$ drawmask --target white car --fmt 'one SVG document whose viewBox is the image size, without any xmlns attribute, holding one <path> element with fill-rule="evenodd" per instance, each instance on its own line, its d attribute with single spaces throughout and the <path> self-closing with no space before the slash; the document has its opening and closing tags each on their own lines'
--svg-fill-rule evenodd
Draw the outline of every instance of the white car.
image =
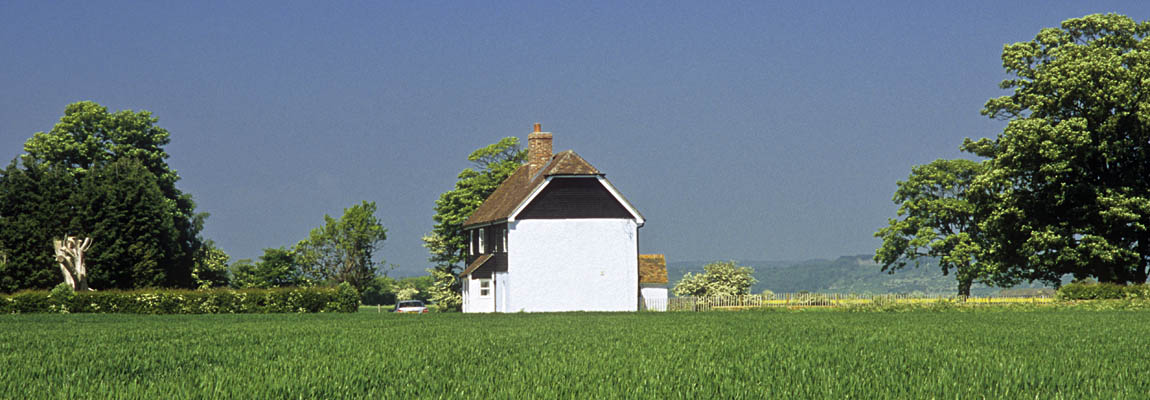
<svg viewBox="0 0 1150 400">
<path fill-rule="evenodd" d="M 406 300 L 404 301 L 399 301 L 396 305 L 394 312 L 399 313 L 416 313 L 421 314 L 428 313 L 429 310 L 423 302 L 419 300 Z"/>
</svg>

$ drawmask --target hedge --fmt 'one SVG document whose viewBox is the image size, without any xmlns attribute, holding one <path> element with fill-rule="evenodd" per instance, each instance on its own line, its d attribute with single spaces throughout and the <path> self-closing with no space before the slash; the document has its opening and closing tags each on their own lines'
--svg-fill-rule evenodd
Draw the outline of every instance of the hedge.
<svg viewBox="0 0 1150 400">
<path fill-rule="evenodd" d="M 292 288 L 231 290 L 227 289 L 194 290 L 162 289 L 121 291 L 117 290 L 78 292 L 73 292 L 65 286 L 48 291 L 24 291 L 9 295 L 0 295 L 0 314 L 23 313 L 121 313 L 144 314 L 213 314 L 236 313 L 343 312 L 357 312 L 359 303 L 359 295 L 352 287 L 342 283 L 339 288 Z"/>
<path fill-rule="evenodd" d="M 1110 283 L 1072 283 L 1061 286 L 1056 293 L 1059 300 L 1092 300 L 1115 299 L 1141 299 L 1150 300 L 1150 285 L 1144 284 L 1126 285 L 1122 285 Z"/>
</svg>

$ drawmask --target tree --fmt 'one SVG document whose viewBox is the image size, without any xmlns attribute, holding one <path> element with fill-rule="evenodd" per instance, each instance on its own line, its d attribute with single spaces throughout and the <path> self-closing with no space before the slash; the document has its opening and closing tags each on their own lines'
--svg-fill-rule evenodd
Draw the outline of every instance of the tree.
<svg viewBox="0 0 1150 400">
<path fill-rule="evenodd" d="M 444 311 L 460 311 L 462 306 L 462 298 L 460 293 L 454 289 L 459 278 L 448 271 L 440 269 L 432 268 L 428 270 L 432 277 L 433 283 L 428 289 L 428 296 L 430 300 L 436 304 L 437 310 Z"/>
<path fill-rule="evenodd" d="M 374 202 L 364 201 L 360 204 L 344 209 L 344 214 L 337 220 L 327 215 L 323 216 L 326 224 L 311 231 L 308 238 L 298 243 L 294 249 L 295 259 L 305 277 L 319 281 L 347 282 L 359 291 L 374 277 L 378 266 L 383 264 L 382 259 L 377 263 L 373 258 L 380 249 L 386 237 L 386 230 L 375 216 L 376 206 Z"/>
<path fill-rule="evenodd" d="M 92 267 L 91 278 L 92 287 L 125 289 L 168 286 L 183 286 L 190 277 L 190 269 L 187 277 L 180 276 L 184 271 L 171 267 L 180 263 L 181 257 L 179 245 L 174 239 L 180 235 L 168 210 L 155 176 L 136 159 L 127 158 L 94 168 L 85 175 L 77 193 L 73 198 L 74 215 L 69 230 L 94 239 L 87 259 Z"/>
<path fill-rule="evenodd" d="M 426 276 L 406 277 L 395 283 L 397 300 L 421 300 L 425 301 L 430 300 L 430 293 L 433 289 L 435 283 L 432 276 Z M 441 306 L 439 310 L 443 310 Z"/>
<path fill-rule="evenodd" d="M 251 259 L 238 259 L 229 266 L 231 277 L 229 281 L 231 286 L 238 289 L 255 288 L 268 288 L 272 286 L 265 280 L 261 278 L 261 275 L 256 264 L 253 264 Z"/>
<path fill-rule="evenodd" d="M 704 265 L 704 273 L 698 274 L 689 272 L 673 287 L 672 292 L 677 296 L 715 297 L 745 295 L 749 294 L 751 286 L 758 281 L 753 277 L 754 271 L 751 267 L 737 265 L 734 261 L 718 261 Z"/>
<path fill-rule="evenodd" d="M 457 309 L 462 303 L 460 296 L 461 287 L 458 276 L 466 259 L 467 241 L 463 234 L 462 225 L 490 194 L 526 160 L 527 152 L 519 147 L 518 137 L 506 137 L 495 143 L 476 150 L 467 157 L 473 166 L 460 171 L 453 189 L 441 194 L 435 205 L 434 226 L 431 232 L 423 238 L 424 244 L 431 254 L 429 260 L 436 264 L 430 271 L 437 283 L 431 287 L 431 297 L 444 309 Z"/>
<path fill-rule="evenodd" d="M 282 248 L 265 248 L 259 262 L 254 264 L 248 259 L 240 260 L 231 266 L 232 274 L 232 286 L 238 288 L 271 288 L 297 286 L 302 282 L 294 253 L 290 250 Z"/>
<path fill-rule="evenodd" d="M 945 275 L 955 271 L 959 296 L 969 296 L 972 283 L 977 280 L 986 283 L 993 283 L 988 271 L 978 269 L 985 265 L 977 263 L 984 239 L 976 222 L 975 204 L 968 200 L 968 189 L 975 178 L 983 169 L 982 164 L 966 159 L 948 160 L 939 159 L 929 164 L 913 167 L 909 179 L 897 183 L 897 188 L 893 200 L 899 207 L 897 214 L 900 219 L 889 219 L 889 225 L 874 234 L 883 240 L 881 247 L 876 250 L 875 261 L 882 265 L 882 270 L 891 273 L 906 266 L 908 261 L 913 261 L 916 268 L 921 258 L 934 257 Z"/>
<path fill-rule="evenodd" d="M 397 283 L 393 278 L 386 276 L 376 276 L 361 294 L 362 298 L 362 303 L 366 305 L 377 305 L 394 304 L 397 299 L 397 295 L 396 291 Z"/>
<path fill-rule="evenodd" d="M 229 285 L 228 270 L 229 257 L 223 250 L 218 248 L 212 240 L 206 240 L 197 252 L 194 261 L 194 265 L 192 276 L 196 288 L 201 289 L 205 289 L 219 287 L 225 287 Z"/>
<path fill-rule="evenodd" d="M 25 144 L 20 169 L 13 163 L 0 178 L 0 188 L 22 187 L 27 193 L 9 192 L 0 211 L 0 239 L 0 247 L 14 258 L 8 269 L 16 268 L 14 279 L 0 279 L 0 285 L 21 288 L 48 288 L 59 281 L 46 282 L 43 270 L 53 268 L 51 238 L 77 234 L 93 237 L 93 285 L 100 287 L 98 281 L 119 274 L 114 287 L 138 287 L 137 283 L 124 280 L 124 276 L 142 273 L 140 284 L 185 287 L 193 287 L 192 273 L 195 255 L 202 241 L 198 236 L 206 214 L 195 214 L 192 198 L 175 187 L 179 177 L 164 161 L 168 156 L 162 147 L 169 142 L 169 132 L 154 125 L 158 120 L 146 111 L 109 113 L 106 108 L 92 102 L 78 102 L 67 106 L 64 115 L 51 131 L 35 133 Z M 172 229 L 161 229 L 149 221 L 147 236 L 139 243 L 130 236 L 100 237 L 84 229 L 102 229 L 105 234 L 132 234 L 134 228 L 114 225 L 109 221 L 100 222 L 83 213 L 100 207 L 89 199 L 122 195 L 135 197 L 114 200 L 116 212 L 100 211 L 101 216 L 121 220 L 136 218 L 170 221 Z M 131 253 L 140 263 L 100 265 L 97 260 L 113 252 L 117 258 Z M 104 176 L 92 178 L 101 175 L 130 173 L 132 180 L 121 184 Z M 137 269 L 127 275 L 120 274 L 121 268 Z M 155 265 L 145 267 L 146 260 L 155 260 Z M 142 209 L 123 208 L 134 204 Z M 157 208 L 164 216 L 155 215 Z M 137 166 L 125 166 L 133 161 Z"/>
<path fill-rule="evenodd" d="M 1005 46 L 1002 54 L 1003 66 L 1013 77 L 999 85 L 1013 93 L 989 100 L 981 113 L 989 117 L 1008 120 L 1006 128 L 994 139 L 966 140 L 963 149 L 988 159 L 986 170 L 971 183 L 971 200 L 991 210 L 977 222 L 988 243 L 978 257 L 986 269 L 1024 279 L 1039 280 L 1056 285 L 1063 274 L 1071 273 L 1077 278 L 1092 276 L 1103 282 L 1145 282 L 1150 261 L 1150 179 L 1150 94 L 1145 87 L 1150 78 L 1150 43 L 1146 39 L 1150 25 L 1113 13 L 1065 20 L 1059 28 L 1042 29 L 1034 40 Z"/>
<path fill-rule="evenodd" d="M 21 169 L 14 160 L 0 174 L 0 252 L 4 253 L 7 262 L 0 265 L 0 292 L 10 293 L 25 289 L 48 289 L 64 281 L 54 257 L 53 240 L 64 237 L 68 232 L 72 211 L 70 200 L 73 189 L 70 178 L 61 171 L 50 169 L 34 162 Z"/>
</svg>

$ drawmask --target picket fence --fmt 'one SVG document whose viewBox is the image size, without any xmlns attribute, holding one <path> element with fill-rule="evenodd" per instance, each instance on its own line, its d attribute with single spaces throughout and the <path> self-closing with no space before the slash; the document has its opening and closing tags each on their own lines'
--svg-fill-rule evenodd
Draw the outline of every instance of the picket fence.
<svg viewBox="0 0 1150 400">
<path fill-rule="evenodd" d="M 799 308 L 804 307 L 839 307 L 877 305 L 950 303 L 959 304 L 988 305 L 995 304 L 1033 304 L 1054 302 L 1054 298 L 1047 296 L 1023 297 L 1001 297 L 997 296 L 979 297 L 900 295 L 877 295 L 802 293 L 784 293 L 767 296 L 759 295 L 709 297 L 672 297 L 664 299 L 643 299 L 640 303 L 640 310 L 661 311 L 695 311 L 728 310 L 769 307 Z"/>
</svg>

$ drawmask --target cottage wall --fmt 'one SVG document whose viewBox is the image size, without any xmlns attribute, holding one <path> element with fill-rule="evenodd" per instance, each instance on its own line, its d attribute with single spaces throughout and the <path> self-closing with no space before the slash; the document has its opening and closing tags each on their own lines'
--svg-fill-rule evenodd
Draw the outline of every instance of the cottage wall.
<svg viewBox="0 0 1150 400">
<path fill-rule="evenodd" d="M 501 275 L 505 277 L 507 273 L 495 273 L 479 278 L 472 276 L 462 282 L 463 289 L 462 294 L 463 299 L 462 312 L 469 312 L 487 313 L 491 312 L 502 311 L 497 309 L 497 302 L 500 296 L 505 294 L 503 288 L 499 288 Z M 482 296 L 481 280 L 488 280 L 489 287 L 488 288 L 487 296 Z"/>
<path fill-rule="evenodd" d="M 605 219 L 535 219 L 519 220 L 510 224 L 508 238 L 508 275 L 515 281 L 507 287 L 506 312 L 583 311 L 636 311 L 638 303 L 638 245 L 637 222 L 632 219 Z"/>
</svg>

